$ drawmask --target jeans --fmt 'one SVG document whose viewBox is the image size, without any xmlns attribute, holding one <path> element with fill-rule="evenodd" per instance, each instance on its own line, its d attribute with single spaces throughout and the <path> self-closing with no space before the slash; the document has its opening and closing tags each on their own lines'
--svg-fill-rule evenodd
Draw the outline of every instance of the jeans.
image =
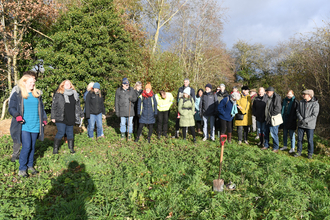
<svg viewBox="0 0 330 220">
<path fill-rule="evenodd" d="M 162 129 L 163 128 L 164 135 L 167 134 L 168 128 L 168 118 L 169 114 L 168 111 L 159 111 L 158 114 L 158 126 L 157 133 L 161 135 Z"/>
<path fill-rule="evenodd" d="M 298 152 L 302 152 L 302 140 L 303 142 L 304 133 L 306 132 L 308 144 L 308 154 L 312 155 L 314 150 L 313 137 L 314 133 L 314 129 L 307 129 L 298 127 L 298 137 L 297 150 Z"/>
<path fill-rule="evenodd" d="M 261 122 L 257 121 L 257 133 L 260 135 L 265 134 L 265 128 L 266 122 Z"/>
<path fill-rule="evenodd" d="M 212 140 L 213 138 L 214 140 L 215 128 L 214 126 L 215 116 L 203 116 L 203 120 L 204 124 L 203 129 L 204 137 L 208 139 L 209 138 L 208 131 L 208 122 L 210 122 L 211 135 L 210 135 Z"/>
<path fill-rule="evenodd" d="M 121 117 L 120 130 L 121 133 L 125 133 L 128 130 L 129 130 L 130 135 L 131 134 L 133 130 L 133 116 L 129 117 Z M 129 127 L 128 126 L 128 122 L 129 123 Z M 127 126 L 126 128 L 126 123 L 127 125 Z M 129 128 L 127 130 L 127 128 L 128 127 Z"/>
<path fill-rule="evenodd" d="M 56 123 L 57 129 L 58 130 L 56 135 L 55 138 L 58 139 L 62 139 L 62 138 L 65 134 L 67 135 L 67 139 L 70 140 L 74 138 L 73 127 L 75 126 L 71 125 L 73 126 L 70 126 L 63 123 Z"/>
<path fill-rule="evenodd" d="M 295 147 L 295 130 L 291 130 L 286 128 L 283 128 L 283 144 L 284 146 L 288 146 L 287 144 L 288 132 L 290 137 L 291 143 L 291 148 L 294 149 Z"/>
<path fill-rule="evenodd" d="M 95 123 L 96 121 L 97 131 L 97 137 L 103 136 L 104 134 L 103 135 L 102 118 L 102 113 L 101 113 L 97 115 L 91 114 L 90 113 L 90 118 L 88 120 L 89 125 L 88 128 L 88 134 L 89 138 L 93 138 L 94 136 L 94 131 Z"/>
<path fill-rule="evenodd" d="M 24 170 L 24 171 L 29 167 L 33 167 L 34 158 L 35 146 L 36 141 L 38 136 L 38 133 L 33 133 L 25 131 L 22 131 L 22 149 L 20 154 L 19 161 L 20 167 L 19 165 L 19 170 Z"/>
<path fill-rule="evenodd" d="M 266 124 L 265 129 L 265 134 L 264 138 L 265 144 L 264 142 L 264 147 L 268 148 L 269 146 L 269 135 L 270 133 L 273 140 L 273 150 L 278 150 L 279 146 L 278 130 L 279 126 L 273 126 L 270 124 Z"/>
</svg>

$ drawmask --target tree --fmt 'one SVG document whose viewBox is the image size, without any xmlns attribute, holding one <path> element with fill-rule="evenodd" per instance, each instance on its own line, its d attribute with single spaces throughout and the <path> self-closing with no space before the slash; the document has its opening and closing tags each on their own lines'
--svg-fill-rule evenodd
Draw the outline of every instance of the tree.
<svg viewBox="0 0 330 220">
<path fill-rule="evenodd" d="M 105 99 L 106 110 L 114 106 L 114 93 L 122 78 L 126 76 L 132 71 L 136 69 L 133 60 L 140 54 L 140 45 L 132 39 L 130 33 L 126 31 L 119 13 L 117 12 L 112 0 L 93 0 L 83 2 L 80 7 L 73 6 L 60 17 L 52 29 L 51 38 L 55 41 L 51 42 L 46 40 L 41 41 L 37 49 L 37 55 L 39 59 L 43 59 L 45 64 L 52 66 L 54 69 L 49 69 L 45 73 L 45 77 L 39 83 L 44 90 L 44 96 L 48 101 L 45 109 L 50 109 L 52 94 L 60 82 L 66 79 L 72 80 L 77 90 L 82 94 L 86 89 L 87 84 L 92 81 L 101 83 L 101 90 L 106 94 Z"/>
<path fill-rule="evenodd" d="M 0 29 L 1 29 L 0 52 L 2 56 L 6 58 L 6 69 L 0 69 L 4 72 L 7 72 L 8 88 L 12 89 L 12 69 L 13 71 L 15 85 L 18 80 L 17 62 L 19 58 L 29 59 L 32 52 L 29 43 L 24 41 L 24 35 L 32 30 L 46 37 L 43 33 L 35 29 L 31 25 L 38 20 L 39 23 L 52 21 L 56 19 L 57 15 L 56 5 L 52 1 L 36 0 L 20 0 L 22 1 L 14 0 L 6 1 L 0 0 L 1 20 Z"/>
</svg>

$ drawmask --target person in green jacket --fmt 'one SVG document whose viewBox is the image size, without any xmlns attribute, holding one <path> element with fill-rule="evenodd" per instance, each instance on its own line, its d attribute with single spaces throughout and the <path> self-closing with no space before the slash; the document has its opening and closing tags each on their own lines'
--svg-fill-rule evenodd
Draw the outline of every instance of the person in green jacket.
<svg viewBox="0 0 330 220">
<path fill-rule="evenodd" d="M 186 128 L 190 128 L 194 143 L 196 143 L 195 130 L 194 128 L 195 124 L 194 116 L 195 112 L 195 104 L 193 98 L 189 95 L 191 91 L 190 87 L 186 87 L 183 92 L 183 96 L 179 101 L 178 110 L 180 114 L 180 127 L 182 127 L 182 131 L 184 140 L 186 140 L 186 136 L 187 130 Z"/>
<path fill-rule="evenodd" d="M 170 93 L 162 90 L 157 94 L 155 95 L 156 101 L 157 99 L 158 118 L 158 127 L 157 131 L 158 135 L 158 139 L 162 138 L 161 137 L 162 129 L 163 127 L 163 134 L 167 139 L 168 123 L 169 110 L 172 105 L 174 101 L 173 95 Z"/>
</svg>

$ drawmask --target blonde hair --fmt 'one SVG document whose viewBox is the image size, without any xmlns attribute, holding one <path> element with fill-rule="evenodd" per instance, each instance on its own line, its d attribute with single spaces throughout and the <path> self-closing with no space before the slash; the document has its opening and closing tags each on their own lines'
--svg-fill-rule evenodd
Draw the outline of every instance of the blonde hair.
<svg viewBox="0 0 330 220">
<path fill-rule="evenodd" d="M 70 80 L 64 80 L 59 86 L 59 87 L 57 91 L 59 93 L 63 94 L 65 89 L 64 90 L 64 86 L 65 82 L 69 81 L 71 85 L 71 89 L 75 90 L 75 88 L 71 82 Z"/>
<path fill-rule="evenodd" d="M 99 97 L 102 97 L 100 88 L 99 90 L 99 95 L 98 93 Z M 91 88 L 91 91 L 95 93 L 94 88 Z"/>
<path fill-rule="evenodd" d="M 134 86 L 134 90 L 137 90 L 137 86 L 140 85 L 141 85 L 142 88 L 142 83 L 139 81 L 137 81 Z"/>
<path fill-rule="evenodd" d="M 21 79 L 18 82 L 18 87 L 20 88 L 21 94 L 24 99 L 27 99 L 29 95 L 28 93 L 29 93 L 26 88 L 26 81 L 31 78 L 33 78 L 33 76 L 29 75 L 23 75 Z M 41 95 L 41 91 L 36 89 L 35 85 L 32 91 L 32 95 L 37 98 Z"/>
<path fill-rule="evenodd" d="M 93 88 L 94 82 L 90 82 L 87 87 L 87 91 L 89 91 Z"/>
</svg>

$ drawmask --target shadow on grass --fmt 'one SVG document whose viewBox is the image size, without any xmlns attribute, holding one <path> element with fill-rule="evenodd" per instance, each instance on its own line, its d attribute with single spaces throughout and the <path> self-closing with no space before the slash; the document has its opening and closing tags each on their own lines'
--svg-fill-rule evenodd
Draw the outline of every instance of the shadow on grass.
<svg viewBox="0 0 330 220">
<path fill-rule="evenodd" d="M 36 214 L 35 219 L 80 219 L 84 220 L 89 218 L 86 210 L 85 203 L 89 201 L 92 197 L 95 191 L 95 187 L 93 181 L 89 175 L 85 170 L 85 164 L 79 164 L 75 161 L 73 161 L 68 164 L 68 168 L 64 170 L 62 174 L 55 179 L 52 180 L 52 186 L 50 190 L 46 196 L 41 200 L 36 203 Z"/>
</svg>

